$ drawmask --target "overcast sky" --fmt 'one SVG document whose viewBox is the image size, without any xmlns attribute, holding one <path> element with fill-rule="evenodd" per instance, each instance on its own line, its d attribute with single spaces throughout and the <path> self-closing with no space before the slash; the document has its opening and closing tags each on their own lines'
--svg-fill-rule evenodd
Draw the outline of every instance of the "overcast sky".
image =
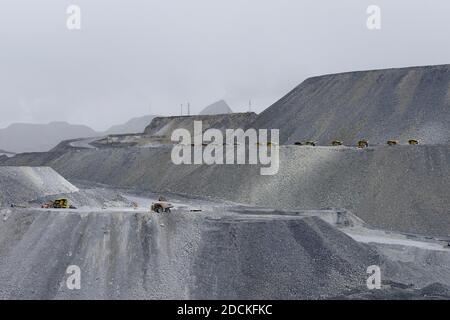
<svg viewBox="0 0 450 320">
<path fill-rule="evenodd" d="M 247 111 L 249 98 L 253 101 L 254 111 L 262 111 L 308 77 L 323 74 L 367 69 L 450 63 L 450 0 L 289 0 L 121 0 L 0 0 L 0 128 L 15 122 L 30 122 L 45 123 L 56 120 L 86 124 L 98 130 L 126 121 L 132 117 L 148 114 L 179 115 L 180 104 L 190 101 L 192 112 L 198 112 L 205 106 L 219 99 L 225 99 L 235 111 Z M 369 30 L 366 25 L 367 16 L 366 9 L 371 3 L 381 7 L 381 30 Z M 81 7 L 81 30 L 68 30 L 66 9 L 71 3 Z"/>
</svg>

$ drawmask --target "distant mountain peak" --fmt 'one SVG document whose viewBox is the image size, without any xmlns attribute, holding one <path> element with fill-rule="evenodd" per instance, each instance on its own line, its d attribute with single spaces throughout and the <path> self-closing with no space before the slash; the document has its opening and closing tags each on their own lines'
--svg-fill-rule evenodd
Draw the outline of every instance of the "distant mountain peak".
<svg viewBox="0 0 450 320">
<path fill-rule="evenodd" d="M 207 115 L 224 114 L 233 113 L 232 109 L 229 106 L 224 100 L 220 100 L 204 108 L 199 114 L 200 115 Z"/>
<path fill-rule="evenodd" d="M 136 117 L 129 120 L 125 123 L 117 125 L 114 125 L 103 133 L 107 135 L 114 134 L 138 133 L 143 133 L 145 129 L 151 122 L 156 116 L 154 115 L 144 115 L 146 116 Z"/>
</svg>

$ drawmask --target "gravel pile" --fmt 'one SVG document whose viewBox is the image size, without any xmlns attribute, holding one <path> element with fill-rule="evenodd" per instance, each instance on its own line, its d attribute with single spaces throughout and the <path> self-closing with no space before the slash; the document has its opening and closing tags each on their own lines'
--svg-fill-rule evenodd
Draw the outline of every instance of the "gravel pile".
<svg viewBox="0 0 450 320">
<path fill-rule="evenodd" d="M 210 219 L 201 214 L 193 214 L 178 211 L 168 215 L 144 213 L 123 213 L 111 212 L 83 214 L 75 212 L 66 213 L 25 210 L 14 210 L 0 224 L 0 298 L 126 298 L 147 299 L 170 298 L 182 299 L 249 298 L 261 299 L 278 298 L 319 298 L 342 294 L 365 283 L 367 266 L 380 263 L 378 254 L 366 245 L 359 244 L 352 239 L 318 218 L 288 219 L 234 219 L 232 215 L 227 217 Z M 69 265 L 78 265 L 82 272 L 81 290 L 67 290 L 65 281 L 67 277 L 66 269 Z"/>
<path fill-rule="evenodd" d="M 252 216 L 224 211 L 193 213 L 182 209 L 174 210 L 170 215 L 145 212 L 118 212 L 38 211 L 30 209 L 3 209 L 1 213 L 0 232 L 0 298 L 29 299 L 287 299 L 366 298 L 420 297 L 449 298 L 447 287 L 450 283 L 449 277 L 440 275 L 450 274 L 449 253 L 444 251 L 429 252 L 425 250 L 415 261 L 416 253 L 404 247 L 383 247 L 359 243 L 318 217 L 268 216 L 254 209 Z M 366 289 L 367 267 L 375 264 L 381 266 L 383 289 L 375 292 Z M 81 271 L 81 290 L 68 290 L 66 283 L 68 276 L 66 270 L 69 265 L 77 265 Z"/>
<path fill-rule="evenodd" d="M 315 140 L 321 145 L 329 145 L 335 139 L 341 140 L 350 145 L 355 145 L 359 139 L 367 139 L 374 144 L 385 144 L 388 139 L 397 139 L 405 143 L 410 139 L 418 139 L 425 144 L 450 144 L 450 65 L 420 67 L 354 72 L 321 76 L 308 79 L 259 115 L 257 119 L 251 126 L 257 128 L 279 128 L 281 143 L 292 144 L 298 141 Z"/>
<path fill-rule="evenodd" d="M 69 204 L 79 208 L 109 208 L 118 207 L 122 208 L 127 207 L 132 207 L 132 202 L 128 200 L 120 194 L 112 190 L 101 188 L 92 188 L 90 189 L 83 189 L 76 192 L 59 194 L 50 196 L 40 197 L 28 203 L 29 207 L 40 207 L 44 203 L 54 200 L 56 198 L 68 198 Z"/>
<path fill-rule="evenodd" d="M 12 204 L 22 204 L 25 202 L 49 195 L 77 192 L 79 190 L 50 167 L 0 167 L 0 207 L 10 206 Z"/>
<path fill-rule="evenodd" d="M 52 158 L 46 154 L 16 156 L 8 162 L 19 164 L 31 162 L 35 165 L 50 165 L 65 177 L 157 192 L 164 191 L 211 197 L 238 202 L 283 209 L 316 209 L 332 207 L 346 208 L 373 226 L 390 230 L 444 236 L 448 236 L 450 228 L 450 146 L 419 146 L 378 147 L 361 150 L 343 147 L 309 147 L 287 146 L 280 149 L 281 164 L 278 174 L 273 176 L 261 176 L 256 166 L 240 165 L 231 166 L 227 165 L 206 166 L 194 165 L 173 165 L 170 158 L 170 149 L 158 148 L 151 149 L 133 148 L 75 151 L 56 155 Z"/>
</svg>

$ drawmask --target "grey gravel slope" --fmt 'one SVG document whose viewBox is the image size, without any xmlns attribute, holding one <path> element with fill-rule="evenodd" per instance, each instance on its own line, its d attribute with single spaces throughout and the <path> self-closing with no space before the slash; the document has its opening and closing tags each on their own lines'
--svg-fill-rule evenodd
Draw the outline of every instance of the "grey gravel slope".
<svg viewBox="0 0 450 320">
<path fill-rule="evenodd" d="M 369 296 L 380 299 L 396 296 L 418 298 L 433 295 L 448 298 L 449 294 L 445 289 L 450 282 L 449 269 L 450 253 L 415 249 L 422 252 L 410 253 L 405 247 L 389 249 L 359 243 L 318 217 L 266 216 L 254 210 L 252 217 L 228 212 L 206 212 L 193 214 L 178 208 L 170 214 L 159 214 L 147 212 L 107 212 L 49 211 L 25 209 L 3 209 L 0 225 L 0 299 L 304 299 L 320 299 L 338 297 L 359 298 Z M 382 272 L 383 289 L 372 295 L 366 288 L 367 268 L 371 265 L 380 265 Z M 69 290 L 66 285 L 68 275 L 66 271 L 69 265 L 77 265 L 81 271 L 81 290 Z M 389 289 L 392 283 L 396 284 L 394 292 Z"/>
<path fill-rule="evenodd" d="M 210 222 L 207 230 L 202 237 L 199 258 L 195 261 L 194 270 L 202 276 L 194 298 L 216 297 L 223 299 L 231 299 L 237 297 L 247 299 L 285 299 L 326 297 L 335 292 L 346 292 L 350 287 L 361 286 L 365 284 L 367 266 L 381 263 L 380 257 L 366 245 L 359 244 L 316 217 L 289 221 L 268 220 L 263 221 L 239 220 L 229 218 L 219 222 Z"/>
<path fill-rule="evenodd" d="M 341 140 L 350 145 L 354 145 L 358 140 L 364 138 L 375 144 L 385 144 L 388 139 L 398 139 L 404 142 L 410 139 L 418 139 L 427 144 L 442 144 L 450 142 L 450 65 L 420 67 L 354 72 L 321 76 L 308 79 L 259 115 L 257 120 L 250 126 L 258 128 L 273 128 L 280 129 L 280 138 L 282 143 L 292 144 L 297 141 L 316 140 L 322 145 L 329 145 L 333 139 Z"/>
<path fill-rule="evenodd" d="M 318 218 L 290 219 L 279 219 L 271 221 L 220 219 L 210 219 L 201 215 L 193 215 L 186 212 L 175 212 L 170 215 L 159 215 L 147 213 L 92 213 L 88 214 L 34 211 L 16 211 L 0 223 L 0 298 L 24 298 L 51 299 L 70 298 L 117 299 L 121 298 L 148 299 L 169 298 L 182 299 L 251 298 L 255 299 L 290 298 L 316 298 L 337 295 L 364 284 L 366 266 L 380 262 L 380 256 L 366 245 L 359 244 Z M 81 290 L 68 290 L 65 285 L 66 269 L 70 265 L 78 265 L 82 272 Z"/>
<path fill-rule="evenodd" d="M 19 204 L 45 196 L 66 193 L 77 192 L 79 189 L 73 185 L 61 176 L 50 167 L 0 167 L 0 207 L 8 206 L 13 203 Z"/>
<path fill-rule="evenodd" d="M 135 148 L 73 151 L 65 153 L 22 155 L 7 160 L 6 164 L 25 165 L 49 165 L 66 177 L 152 191 L 166 191 L 213 197 L 239 202 L 286 209 L 314 209 L 330 207 L 347 208 L 371 225 L 390 230 L 448 236 L 450 227 L 450 146 L 416 146 L 380 147 L 361 150 L 353 148 L 313 147 L 287 146 L 280 148 L 280 170 L 275 176 L 261 176 L 257 166 L 242 165 L 228 166 L 173 165 L 170 158 L 171 148 L 155 148 L 151 149 Z"/>
</svg>

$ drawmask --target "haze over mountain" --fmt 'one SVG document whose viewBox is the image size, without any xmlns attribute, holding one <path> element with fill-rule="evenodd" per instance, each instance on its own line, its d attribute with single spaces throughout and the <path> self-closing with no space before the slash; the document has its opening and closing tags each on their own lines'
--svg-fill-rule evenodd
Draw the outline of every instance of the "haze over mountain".
<svg viewBox="0 0 450 320">
<path fill-rule="evenodd" d="M 220 100 L 204 108 L 199 114 L 200 115 L 207 115 L 224 114 L 231 113 L 233 112 L 231 108 L 229 106 L 224 100 Z"/>
<path fill-rule="evenodd" d="M 0 129 L 0 154 L 7 154 L 29 152 L 45 152 L 52 149 L 62 141 L 80 138 L 94 137 L 108 135 L 132 133 L 143 133 L 145 129 L 157 115 L 146 115 L 133 118 L 122 124 L 112 126 L 104 132 L 99 132 L 85 125 L 75 125 L 64 122 L 51 122 L 47 124 L 19 123 L 14 123 L 3 129 Z M 205 114 L 217 114 L 233 113 L 225 101 L 221 100 L 205 108 L 202 112 L 206 112 Z"/>
<path fill-rule="evenodd" d="M 61 141 L 81 138 L 94 137 L 113 134 L 136 133 L 142 133 L 151 122 L 155 116 L 153 115 L 147 115 L 145 116 L 133 118 L 123 124 L 113 126 L 104 132 L 98 132 L 86 125 L 76 125 L 65 122 L 51 122 L 47 124 L 19 123 L 14 123 L 3 129 L 0 129 L 0 154 L 6 154 L 28 152 L 43 152 L 48 151 L 58 145 Z"/>
<path fill-rule="evenodd" d="M 104 132 L 105 135 L 113 134 L 136 133 L 140 133 L 144 132 L 145 129 L 151 122 L 156 116 L 154 115 L 145 115 L 147 116 L 137 117 L 133 118 L 126 122 L 126 123 L 118 125 L 114 125 Z"/>
<path fill-rule="evenodd" d="M 75 125 L 64 122 L 52 122 L 47 124 L 41 124 L 19 123 L 12 124 L 6 128 L 0 130 L 0 149 L 3 149 L 9 152 L 21 153 L 22 152 L 31 152 L 48 151 L 54 147 L 63 140 L 98 136 L 99 134 L 87 126 L 83 125 Z"/>
</svg>

